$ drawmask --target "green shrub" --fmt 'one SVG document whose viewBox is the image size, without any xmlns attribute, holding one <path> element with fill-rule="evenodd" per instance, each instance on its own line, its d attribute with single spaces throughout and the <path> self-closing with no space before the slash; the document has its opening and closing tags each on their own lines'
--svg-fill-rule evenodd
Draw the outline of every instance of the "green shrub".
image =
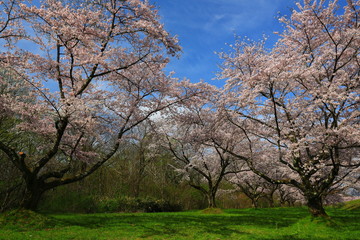
<svg viewBox="0 0 360 240">
<path fill-rule="evenodd" d="M 182 210 L 181 206 L 176 204 L 172 204 L 167 201 L 163 200 L 158 200 L 150 198 L 142 198 L 122 197 L 117 198 L 103 198 L 98 201 L 98 212 L 169 212 L 180 211 Z"/>
<path fill-rule="evenodd" d="M 119 201 L 118 199 L 108 198 L 102 198 L 97 202 L 98 212 L 115 212 L 119 211 Z"/>
</svg>

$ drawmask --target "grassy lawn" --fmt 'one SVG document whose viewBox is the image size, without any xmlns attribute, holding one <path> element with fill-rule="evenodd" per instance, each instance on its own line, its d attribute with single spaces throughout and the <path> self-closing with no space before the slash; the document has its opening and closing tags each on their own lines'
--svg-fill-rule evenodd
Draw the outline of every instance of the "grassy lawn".
<svg viewBox="0 0 360 240">
<path fill-rule="evenodd" d="M 342 208 L 334 208 L 326 209 L 332 220 L 312 220 L 305 208 L 275 208 L 271 209 L 262 209 L 226 210 L 219 214 L 205 214 L 200 211 L 196 211 L 173 213 L 140 213 L 130 214 L 120 213 L 98 214 L 49 214 L 45 216 L 32 213 L 25 213 L 20 218 L 18 214 L 9 214 L 0 216 L 0 239 L 62 239 L 177 239 L 175 240 L 188 239 L 272 239 L 281 240 L 314 239 L 335 240 L 344 239 L 355 240 L 360 238 L 360 210 L 349 210 Z"/>
</svg>

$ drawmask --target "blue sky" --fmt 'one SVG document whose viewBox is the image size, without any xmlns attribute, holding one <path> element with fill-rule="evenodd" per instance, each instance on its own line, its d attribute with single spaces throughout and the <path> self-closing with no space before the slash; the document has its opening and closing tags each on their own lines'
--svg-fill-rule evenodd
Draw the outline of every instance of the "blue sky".
<svg viewBox="0 0 360 240">
<path fill-rule="evenodd" d="M 203 80 L 219 86 L 223 85 L 225 81 L 213 80 L 220 70 L 218 66 L 221 62 L 215 52 L 229 51 L 230 49 L 225 45 L 234 43 L 235 39 L 235 35 L 242 37 L 247 37 L 253 40 L 261 40 L 264 35 L 268 38 L 267 45 L 269 48 L 275 43 L 279 36 L 276 32 L 281 32 L 283 28 L 281 23 L 279 23 L 278 18 L 285 15 L 290 16 L 292 9 L 297 9 L 295 2 L 303 0 L 149 0 L 158 10 L 167 31 L 174 35 L 178 36 L 183 51 L 179 59 L 172 59 L 166 70 L 175 72 L 175 76 L 181 79 L 188 78 L 193 82 L 197 82 Z M 343 7 L 346 4 L 346 0 L 338 0 Z"/>
<path fill-rule="evenodd" d="M 295 0 L 151 0 L 157 7 L 167 30 L 173 35 L 177 35 L 180 41 L 183 51 L 179 60 L 173 58 L 166 70 L 176 72 L 175 76 L 181 79 L 185 77 L 190 79 L 193 82 L 197 82 L 201 79 L 221 87 L 224 82 L 212 80 L 219 70 L 218 66 L 220 59 L 214 52 L 228 51 L 226 43 L 230 44 L 234 42 L 234 38 L 235 34 L 242 37 L 248 37 L 254 40 L 260 40 L 264 34 L 269 38 L 268 42 L 269 48 L 277 39 L 278 36 L 272 32 L 281 31 L 282 27 L 278 20 L 278 16 L 290 15 L 291 9 L 295 7 Z"/>
</svg>

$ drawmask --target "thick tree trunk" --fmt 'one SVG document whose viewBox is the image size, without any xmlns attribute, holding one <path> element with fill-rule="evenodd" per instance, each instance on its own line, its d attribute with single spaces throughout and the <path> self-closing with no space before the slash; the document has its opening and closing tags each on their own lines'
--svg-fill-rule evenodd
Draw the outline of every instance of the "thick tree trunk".
<svg viewBox="0 0 360 240">
<path fill-rule="evenodd" d="M 26 184 L 26 187 L 24 193 L 23 198 L 20 204 L 20 208 L 36 211 L 42 196 L 46 189 L 43 182 L 38 180 L 36 175 L 34 174 L 29 174 L 24 176 Z"/>
<path fill-rule="evenodd" d="M 323 206 L 322 198 L 319 196 L 309 196 L 311 197 L 306 197 L 307 199 L 307 205 L 312 216 L 315 217 L 328 217 Z"/>
<path fill-rule="evenodd" d="M 30 188 L 32 189 L 26 189 L 23 199 L 20 206 L 22 208 L 34 211 L 38 210 L 37 209 L 42 196 L 45 191 L 38 189 Z"/>
<path fill-rule="evenodd" d="M 215 198 L 215 194 L 210 193 L 209 192 L 207 196 L 208 202 L 208 208 L 215 208 L 217 207 Z"/>
</svg>

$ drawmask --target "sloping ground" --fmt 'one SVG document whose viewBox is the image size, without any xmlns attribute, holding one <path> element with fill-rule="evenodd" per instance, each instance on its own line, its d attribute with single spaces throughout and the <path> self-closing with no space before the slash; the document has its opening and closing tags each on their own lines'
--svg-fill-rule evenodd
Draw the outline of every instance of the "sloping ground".
<svg viewBox="0 0 360 240">
<path fill-rule="evenodd" d="M 358 200 L 348 201 L 350 202 L 345 202 L 343 206 L 342 205 L 341 209 L 348 210 L 360 210 L 360 199 L 356 199 Z"/>
<path fill-rule="evenodd" d="M 314 219 L 310 217 L 306 208 L 269 208 L 267 209 L 235 209 L 217 210 L 200 211 L 195 211 L 171 213 L 137 213 L 131 214 L 127 213 L 97 214 L 65 214 L 43 215 L 31 212 L 19 212 L 0 215 L 0 239 L 8 240 L 15 239 L 50 239 L 54 240 L 79 239 L 115 239 L 129 240 L 142 239 L 185 240 L 189 239 L 208 240 L 212 239 L 231 240 L 246 239 L 271 240 L 308 240 L 312 239 L 321 240 L 360 240 L 360 210 L 346 210 L 339 208 L 328 208 L 327 211 L 332 219 Z"/>
</svg>

